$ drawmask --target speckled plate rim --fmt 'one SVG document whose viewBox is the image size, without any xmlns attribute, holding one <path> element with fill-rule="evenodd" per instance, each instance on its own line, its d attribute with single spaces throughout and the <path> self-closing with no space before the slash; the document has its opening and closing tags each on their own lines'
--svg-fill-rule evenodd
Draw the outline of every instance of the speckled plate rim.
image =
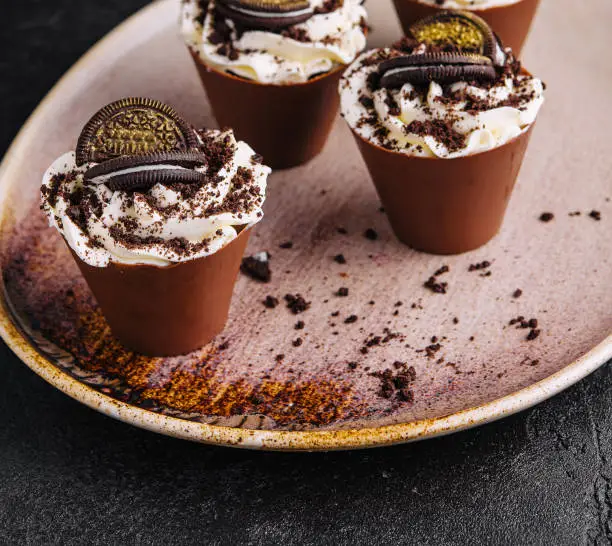
<svg viewBox="0 0 612 546">
<path fill-rule="evenodd" d="M 214 426 L 161 415 L 114 399 L 94 390 L 62 371 L 38 351 L 19 327 L 10 312 L 3 290 L 0 294 L 0 334 L 10 349 L 29 367 L 47 382 L 76 400 L 106 415 L 141 428 L 173 437 L 209 444 L 255 449 L 283 451 L 307 451 L 369 448 L 410 442 L 445 435 L 488 423 L 527 409 L 557 394 L 587 376 L 612 358 L 612 334 L 582 357 L 551 376 L 514 393 L 483 405 L 465 410 L 443 417 L 375 428 L 333 431 L 328 430 L 299 432 L 270 430 L 266 431 Z M 133 47 L 135 39 L 144 41 L 151 35 L 140 30 L 147 27 L 153 34 L 165 18 L 160 16 L 164 10 L 170 10 L 173 0 L 161 0 L 146 7 L 122 23 L 98 43 L 71 68 L 43 100 L 27 121 L 7 152 L 0 166 L 0 226 L 4 229 L 8 219 L 6 203 L 11 187 L 12 173 L 19 169 L 30 143 L 35 137 L 35 127 L 39 118 L 43 118 L 67 89 L 82 82 L 82 70 L 91 63 L 102 62 L 107 53 L 128 42 Z"/>
</svg>

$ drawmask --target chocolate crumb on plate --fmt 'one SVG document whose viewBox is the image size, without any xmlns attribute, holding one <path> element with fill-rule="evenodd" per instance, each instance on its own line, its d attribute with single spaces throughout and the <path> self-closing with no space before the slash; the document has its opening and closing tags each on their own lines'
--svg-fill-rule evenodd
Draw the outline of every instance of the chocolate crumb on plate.
<svg viewBox="0 0 612 546">
<path fill-rule="evenodd" d="M 252 256 L 246 257 L 242 260 L 241 267 L 241 272 L 253 279 L 265 283 L 271 282 L 271 272 L 269 264 L 270 256 L 267 252 L 261 252 Z"/>
<path fill-rule="evenodd" d="M 541 332 L 541 330 L 539 329 L 531 329 L 526 338 L 528 342 L 529 341 L 532 341 L 538 338 Z"/>
<path fill-rule="evenodd" d="M 305 326 L 305 325 L 304 321 L 299 321 L 294 325 L 294 329 L 297 330 L 303 330 Z"/>
<path fill-rule="evenodd" d="M 446 294 L 448 286 L 448 283 L 444 282 L 438 282 L 437 279 L 439 276 L 449 272 L 451 268 L 447 265 L 443 265 L 437 269 L 431 277 L 424 283 L 424 287 L 428 288 L 430 290 L 435 293 Z M 415 308 L 414 303 L 411 308 Z"/>
<path fill-rule="evenodd" d="M 408 367 L 406 363 L 395 362 L 393 366 L 395 371 L 389 368 L 381 372 L 374 372 L 369 375 L 380 380 L 380 388 L 377 395 L 385 399 L 391 399 L 395 395 L 396 399 L 402 402 L 412 402 L 414 399 L 414 394 L 410 387 L 416 378 L 416 372 L 413 366 Z"/>
<path fill-rule="evenodd" d="M 353 314 L 346 318 L 344 321 L 345 324 L 351 324 L 357 322 L 358 318 L 357 316 Z"/>
<path fill-rule="evenodd" d="M 480 271 L 488 268 L 491 266 L 491 262 L 487 260 L 474 264 L 471 264 L 468 269 L 469 272 L 478 271 Z"/>
<path fill-rule="evenodd" d="M 289 249 L 293 248 L 293 242 L 291 241 L 286 241 L 288 242 L 281 243 L 279 246 L 279 248 L 284 249 Z"/>
<path fill-rule="evenodd" d="M 432 276 L 424 283 L 424 287 L 428 288 L 430 290 L 435 293 L 442 294 L 447 294 L 448 282 L 438 282 L 434 276 Z"/>
<path fill-rule="evenodd" d="M 284 299 L 287 303 L 287 308 L 294 314 L 299 314 L 307 310 L 310 306 L 310 302 L 308 302 L 299 294 L 287 294 Z"/>
<path fill-rule="evenodd" d="M 601 219 L 601 212 L 596 210 L 593 210 L 589 213 L 589 217 L 595 220 L 596 221 L 600 221 Z"/>
<path fill-rule="evenodd" d="M 553 220 L 554 218 L 554 214 L 550 212 L 544 212 L 540 215 L 539 220 L 542 222 L 547 223 Z"/>
<path fill-rule="evenodd" d="M 279 303 L 279 300 L 275 297 L 268 295 L 263 302 L 264 306 L 269 309 L 273 309 L 277 307 Z"/>
<path fill-rule="evenodd" d="M 335 262 L 342 265 L 347 263 L 345 258 L 343 254 L 338 254 L 333 257 Z"/>
<path fill-rule="evenodd" d="M 341 297 L 347 297 L 349 294 L 349 289 L 346 287 L 340 287 L 335 294 L 336 296 Z"/>
<path fill-rule="evenodd" d="M 523 293 L 524 292 L 520 289 L 516 289 L 513 293 L 513 298 L 517 299 L 521 297 Z"/>
</svg>

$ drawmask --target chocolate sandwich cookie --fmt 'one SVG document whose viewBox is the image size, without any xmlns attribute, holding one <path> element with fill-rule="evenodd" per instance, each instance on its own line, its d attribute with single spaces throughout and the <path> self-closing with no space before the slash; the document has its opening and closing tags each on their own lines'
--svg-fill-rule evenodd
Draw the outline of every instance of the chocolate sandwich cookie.
<svg viewBox="0 0 612 546">
<path fill-rule="evenodd" d="M 489 57 L 495 66 L 503 66 L 506 56 L 498 38 L 489 25 L 483 19 L 472 13 L 464 11 L 446 11 L 424 18 L 410 27 L 410 31 L 413 37 L 419 42 L 439 47 L 452 46 L 462 51 L 475 53 Z"/>
<path fill-rule="evenodd" d="M 118 173 L 110 178 L 105 184 L 113 191 L 128 191 L 147 190 L 159 183 L 166 185 L 178 183 L 183 184 L 194 184 L 203 183 L 207 180 L 205 174 L 192 170 L 176 168 L 170 168 L 166 169 L 145 169 L 134 172 L 126 173 Z"/>
<path fill-rule="evenodd" d="M 78 166 L 90 162 L 98 163 L 113 158 L 128 155 L 138 155 L 176 151 L 187 151 L 198 146 L 196 133 L 187 122 L 182 119 L 174 109 L 167 105 L 155 100 L 144 98 L 126 98 L 107 105 L 96 113 L 85 126 L 78 140 L 76 151 L 76 162 Z"/>
<path fill-rule="evenodd" d="M 121 190 L 128 191 L 148 189 L 158 183 L 170 184 L 175 183 L 201 183 L 205 181 L 205 174 L 192 169 L 199 167 L 207 166 L 207 159 L 204 153 L 196 151 L 186 152 L 164 152 L 153 154 L 125 156 L 114 158 L 94 166 L 86 171 L 84 177 L 86 182 L 97 184 L 105 184 L 113 191 Z"/>
<path fill-rule="evenodd" d="M 486 81 L 495 79 L 496 72 L 489 58 L 481 55 L 473 54 L 445 53 L 431 53 L 406 55 L 393 58 L 381 63 L 379 68 L 380 86 L 386 88 L 400 88 L 406 83 L 418 85 L 435 81 L 441 84 L 448 84 L 460 81 Z"/>
<path fill-rule="evenodd" d="M 281 29 L 304 22 L 311 18 L 314 12 L 308 0 L 217 0 L 216 6 L 219 13 L 252 28 L 258 28 L 270 30 L 276 30 Z"/>
<path fill-rule="evenodd" d="M 135 169 L 141 167 L 150 167 L 162 165 L 189 168 L 202 167 L 207 165 L 207 158 L 205 154 L 195 150 L 184 152 L 165 152 L 135 156 L 124 156 L 111 159 L 93 166 L 86 171 L 84 177 L 86 181 L 90 182 L 97 183 L 97 178 L 105 178 L 122 171 Z"/>
</svg>

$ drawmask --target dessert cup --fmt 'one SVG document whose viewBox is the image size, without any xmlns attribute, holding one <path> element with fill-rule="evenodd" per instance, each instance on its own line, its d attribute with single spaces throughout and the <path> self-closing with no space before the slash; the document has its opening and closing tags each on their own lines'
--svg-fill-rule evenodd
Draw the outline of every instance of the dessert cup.
<svg viewBox="0 0 612 546">
<path fill-rule="evenodd" d="M 519 55 L 527 37 L 540 0 L 520 0 L 517 2 L 502 6 L 485 9 L 472 9 L 468 11 L 483 18 L 499 36 L 504 44 L 511 47 L 515 54 Z M 416 0 L 393 0 L 404 32 L 408 35 L 410 26 L 419 20 L 449 8 L 428 5 Z"/>
<path fill-rule="evenodd" d="M 251 228 L 263 218 L 262 209 L 270 168 L 262 164 L 254 150 L 247 143 L 236 140 L 231 130 L 220 131 L 194 128 L 169 105 L 144 97 L 128 97 L 103 106 L 84 126 L 74 149 L 56 159 L 44 174 L 41 190 L 41 207 L 67 244 L 113 333 L 128 348 L 148 356 L 170 356 L 188 353 L 207 344 L 223 329 L 228 316 L 232 293 Z"/>
<path fill-rule="evenodd" d="M 113 333 L 128 348 L 148 356 L 170 356 L 188 353 L 205 345 L 223 330 L 228 316 L 231 298 L 240 263 L 250 235 L 250 227 L 241 231 L 237 238 L 212 255 L 163 267 L 148 265 L 131 265 L 112 262 L 105 267 L 94 267 L 86 263 L 71 249 L 74 258 L 97 301 Z"/>
<path fill-rule="evenodd" d="M 363 138 L 353 131 L 356 140 L 396 236 L 404 243 L 417 250 L 442 255 L 463 253 L 480 247 L 493 238 L 500 229 L 531 133 L 532 124 L 528 130 L 501 146 L 488 151 L 453 159 L 445 159 L 413 156 L 385 149 Z"/>
<path fill-rule="evenodd" d="M 192 55 L 210 102 L 213 112 L 220 127 L 232 127 L 238 138 L 248 142 L 264 159 L 265 163 L 275 169 L 291 168 L 307 162 L 320 153 L 326 142 L 338 113 L 339 103 L 337 89 L 344 67 L 340 66 L 327 73 L 318 75 L 303 83 L 279 84 L 266 84 L 238 77 L 206 65 L 193 50 Z"/>
</svg>

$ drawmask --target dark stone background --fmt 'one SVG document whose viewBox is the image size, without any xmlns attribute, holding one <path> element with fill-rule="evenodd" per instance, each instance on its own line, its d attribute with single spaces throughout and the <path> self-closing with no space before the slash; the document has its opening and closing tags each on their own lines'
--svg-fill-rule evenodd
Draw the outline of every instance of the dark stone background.
<svg viewBox="0 0 612 546">
<path fill-rule="evenodd" d="M 109 419 L 69 399 L 33 374 L 4 345 L 0 349 L 0 544 L 351 544 L 612 544 L 612 367 L 606 366 L 570 390 L 533 409 L 491 425 L 438 440 L 378 450 L 327 454 L 275 454 L 206 447 L 155 435 Z M 4 152 L 26 118 L 58 78 L 98 39 L 146 1 L 140 0 L 4 0 L 0 20 L 0 150 Z"/>
</svg>

